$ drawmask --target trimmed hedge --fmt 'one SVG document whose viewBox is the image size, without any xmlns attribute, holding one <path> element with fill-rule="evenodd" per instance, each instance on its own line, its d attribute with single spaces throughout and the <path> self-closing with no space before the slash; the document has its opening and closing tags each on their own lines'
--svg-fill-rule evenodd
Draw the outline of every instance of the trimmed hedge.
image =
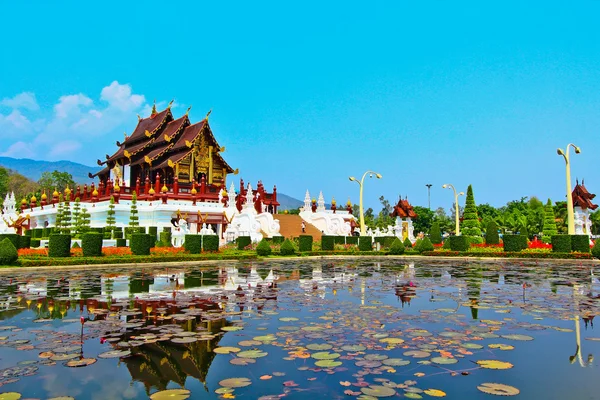
<svg viewBox="0 0 600 400">
<path fill-rule="evenodd" d="M 200 254 L 202 250 L 202 236 L 193 234 L 186 234 L 184 240 L 184 246 L 185 250 L 189 252 L 191 254 Z"/>
<path fill-rule="evenodd" d="M 71 236 L 67 234 L 52 234 L 49 236 L 48 251 L 48 257 L 70 257 L 71 243 Z"/>
<path fill-rule="evenodd" d="M 563 253 L 571 251 L 571 235 L 554 235 L 551 237 L 552 251 L 555 252 L 559 252 Z"/>
<path fill-rule="evenodd" d="M 503 247 L 504 251 L 509 252 L 518 252 L 524 250 L 528 248 L 527 237 L 523 235 L 509 235 L 505 234 L 503 237 Z"/>
<path fill-rule="evenodd" d="M 124 235 L 122 231 L 120 231 L 114 230 L 113 233 L 113 238 L 115 239 L 119 239 L 123 238 L 123 234 Z"/>
<path fill-rule="evenodd" d="M 35 239 L 41 239 L 42 237 L 43 232 L 43 228 L 34 228 L 32 231 L 32 238 Z"/>
<path fill-rule="evenodd" d="M 124 230 L 124 237 L 127 239 L 131 239 L 131 235 L 135 233 L 141 233 L 145 234 L 145 228 L 143 227 L 125 227 Z"/>
<path fill-rule="evenodd" d="M 313 239 L 314 238 L 310 235 L 300 235 L 299 238 L 299 251 L 302 252 L 312 251 Z"/>
<path fill-rule="evenodd" d="M 30 229 L 28 229 L 24 231 L 24 236 L 27 236 L 32 237 L 32 230 Z"/>
<path fill-rule="evenodd" d="M 275 244 L 281 244 L 285 241 L 285 237 L 283 236 L 275 236 L 272 238 L 272 242 Z"/>
<path fill-rule="evenodd" d="M 333 251 L 334 249 L 334 242 L 335 238 L 336 237 L 332 236 L 323 235 L 321 238 L 321 249 L 324 251 Z"/>
<path fill-rule="evenodd" d="M 30 248 L 39 248 L 41 244 L 40 239 L 31 239 L 30 246 Z"/>
<path fill-rule="evenodd" d="M 170 233 L 172 232 L 172 228 L 169 226 L 165 227 L 164 226 L 162 232 L 166 232 Z"/>
<path fill-rule="evenodd" d="M 9 265 L 13 264 L 17 261 L 18 257 L 18 252 L 12 241 L 8 238 L 4 238 L 0 243 L 0 265 Z"/>
<path fill-rule="evenodd" d="M 360 239 L 358 243 L 358 247 L 359 251 L 372 251 L 373 249 L 373 245 L 372 238 L 369 236 L 362 236 L 364 237 L 360 237 Z"/>
<path fill-rule="evenodd" d="M 159 237 L 160 238 L 159 240 L 162 246 L 165 247 L 172 247 L 172 235 L 170 230 L 168 231 L 166 231 L 160 232 Z"/>
<path fill-rule="evenodd" d="M 410 249 L 408 248 L 412 249 L 413 245 L 410 239 L 407 237 L 408 238 L 404 239 L 403 243 L 405 247 L 405 249 Z"/>
<path fill-rule="evenodd" d="M 440 227 L 439 222 L 434 222 L 431 227 L 429 233 L 430 240 L 432 244 L 441 244 L 442 242 L 441 230 Z"/>
<path fill-rule="evenodd" d="M 82 248 L 84 258 L 85 257 L 95 257 L 102 256 L 103 233 L 89 232 L 83 234 L 81 238 Z"/>
<path fill-rule="evenodd" d="M 32 238 L 29 236 L 20 236 L 19 239 L 19 248 L 25 249 L 31 247 L 31 242 Z M 588 247 L 589 249 L 589 244 Z"/>
<path fill-rule="evenodd" d="M 466 236 L 451 236 L 447 238 L 448 245 L 451 251 L 468 251 L 470 247 L 469 238 Z"/>
<path fill-rule="evenodd" d="M 590 251 L 590 237 L 587 235 L 570 235 L 571 237 L 571 250 L 574 251 L 585 253 L 589 253 Z"/>
<path fill-rule="evenodd" d="M 591 253 L 595 258 L 599 258 L 600 260 L 600 238 L 595 239 L 595 243 L 591 251 Z"/>
<path fill-rule="evenodd" d="M 381 247 L 388 248 L 390 247 L 396 237 L 394 236 L 383 236 L 379 237 L 375 237 L 374 239 L 375 243 L 380 243 Z"/>
<path fill-rule="evenodd" d="M 155 241 L 157 237 L 158 239 L 158 228 L 155 226 L 149 226 L 148 229 L 148 234 L 153 235 L 154 235 Z"/>
<path fill-rule="evenodd" d="M 205 251 L 214 252 L 218 252 L 219 250 L 219 236 L 217 235 L 204 235 L 203 238 L 203 250 Z"/>
<path fill-rule="evenodd" d="M 390 255 L 401 255 L 405 252 L 405 248 L 402 242 L 396 236 L 390 247 L 389 252 Z"/>
<path fill-rule="evenodd" d="M 116 241 L 116 247 L 127 247 L 127 244 L 126 239 L 122 238 L 117 238 Z"/>
<path fill-rule="evenodd" d="M 495 221 L 490 221 L 487 226 L 486 231 L 486 235 L 485 240 L 486 244 L 499 244 L 500 242 L 498 231 L 498 227 Z"/>
<path fill-rule="evenodd" d="M 417 240 L 415 246 L 415 250 L 416 250 L 420 253 L 422 253 L 426 251 L 431 251 L 435 250 L 433 245 L 428 237 L 423 237 L 425 238 Z"/>
<path fill-rule="evenodd" d="M 153 238 L 149 235 L 142 233 L 131 233 L 130 246 L 131 250 L 134 255 L 150 255 L 150 249 L 154 244 Z"/>
<path fill-rule="evenodd" d="M 292 242 L 288 239 L 286 239 L 282 244 L 280 248 L 280 254 L 283 256 L 294 255 L 296 251 L 296 250 Z"/>
<path fill-rule="evenodd" d="M 4 238 L 8 238 L 12 243 L 15 248 L 18 249 L 20 248 L 20 236 L 17 234 L 0 234 L 0 242 L 3 241 Z"/>
<path fill-rule="evenodd" d="M 265 239 L 264 239 L 259 242 L 259 243 L 256 248 L 256 251 L 259 256 L 269 256 L 272 252 L 272 250 L 269 243 L 270 242 Z"/>
<path fill-rule="evenodd" d="M 239 250 L 243 250 L 248 246 L 251 244 L 251 237 L 249 236 L 239 236 L 237 239 L 237 249 Z"/>
</svg>

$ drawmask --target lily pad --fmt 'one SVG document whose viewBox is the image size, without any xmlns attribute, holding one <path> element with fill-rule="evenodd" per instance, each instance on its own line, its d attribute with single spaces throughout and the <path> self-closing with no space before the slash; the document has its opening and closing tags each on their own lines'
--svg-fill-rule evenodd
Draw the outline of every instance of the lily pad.
<svg viewBox="0 0 600 400">
<path fill-rule="evenodd" d="M 312 350 L 318 351 L 327 350 L 332 349 L 330 348 L 334 347 L 328 344 L 324 344 L 311 343 L 306 346 L 307 349 Z"/>
<path fill-rule="evenodd" d="M 424 389 L 424 393 L 432 397 L 445 397 L 446 395 L 446 393 L 445 392 L 438 389 L 426 389 L 425 391 Z"/>
<path fill-rule="evenodd" d="M 527 335 L 517 334 L 511 334 L 507 335 L 501 335 L 501 337 L 506 339 L 520 341 L 530 341 L 534 339 L 533 337 Z"/>
<path fill-rule="evenodd" d="M 22 396 L 20 393 L 14 392 L 6 392 L 0 394 L 0 400 L 19 400 Z"/>
<path fill-rule="evenodd" d="M 189 398 L 191 393 L 188 389 L 169 389 L 154 393 L 154 394 L 150 395 L 150 400 L 183 400 Z"/>
<path fill-rule="evenodd" d="M 241 377 L 239 378 L 230 378 L 220 381 L 219 384 L 220 385 L 224 387 L 231 388 L 239 388 L 248 386 L 252 384 L 252 383 L 249 378 Z"/>
<path fill-rule="evenodd" d="M 65 366 L 70 367 L 83 367 L 91 365 L 97 362 L 97 359 L 93 358 L 80 358 L 82 359 L 71 360 L 65 363 Z"/>
<path fill-rule="evenodd" d="M 485 393 L 493 395 L 504 396 L 512 396 L 520 394 L 520 390 L 512 386 L 502 384 L 494 383 L 483 383 L 476 388 Z"/>
<path fill-rule="evenodd" d="M 217 354 L 225 354 L 236 353 L 240 351 L 242 349 L 235 347 L 218 347 L 214 349 L 213 352 Z"/>
<path fill-rule="evenodd" d="M 326 368 L 333 368 L 342 365 L 342 362 L 329 359 L 324 359 L 326 360 L 320 360 L 315 362 L 315 365 L 319 367 Z"/>
<path fill-rule="evenodd" d="M 378 385 L 371 385 L 373 386 L 365 387 L 361 388 L 361 391 L 365 394 L 369 396 L 378 397 L 376 398 L 385 397 L 390 397 L 395 395 L 396 391 L 392 388 L 384 386 Z"/>
<path fill-rule="evenodd" d="M 380 342 L 395 345 L 404 343 L 404 339 L 398 338 L 392 338 L 388 337 L 379 340 Z"/>
<path fill-rule="evenodd" d="M 513 367 L 513 364 L 507 362 L 496 360 L 478 360 L 480 361 L 475 362 L 483 368 L 490 369 L 496 369 L 500 370 L 505 369 L 509 369 Z"/>
<path fill-rule="evenodd" d="M 237 356 L 241 358 L 248 358 L 253 359 L 265 357 L 269 354 L 260 350 L 255 349 L 253 350 L 248 350 L 237 353 Z"/>
<path fill-rule="evenodd" d="M 341 355 L 338 353 L 322 352 L 312 353 L 311 357 L 318 360 L 332 360 L 337 358 Z"/>
<path fill-rule="evenodd" d="M 513 350 L 514 348 L 514 346 L 506 344 L 488 344 L 488 347 L 492 349 L 496 349 L 504 351 Z"/>
<path fill-rule="evenodd" d="M 111 351 L 105 352 L 98 355 L 99 358 L 116 358 L 125 357 L 131 355 L 131 351 L 129 350 L 113 350 Z"/>
<path fill-rule="evenodd" d="M 458 360 L 454 358 L 442 357 L 435 357 L 431 359 L 431 362 L 438 364 L 445 365 L 454 364 L 458 362 Z"/>
</svg>

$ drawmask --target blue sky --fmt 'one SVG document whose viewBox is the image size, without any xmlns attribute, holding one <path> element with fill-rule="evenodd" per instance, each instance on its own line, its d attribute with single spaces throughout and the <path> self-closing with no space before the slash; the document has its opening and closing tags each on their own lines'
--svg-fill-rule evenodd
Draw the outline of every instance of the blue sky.
<svg viewBox="0 0 600 400">
<path fill-rule="evenodd" d="M 278 191 L 302 199 L 307 188 L 314 197 L 322 189 L 326 199 L 358 202 L 358 186 L 347 179 L 372 168 L 384 177 L 365 183 L 365 204 L 378 210 L 380 194 L 393 201 L 406 194 L 413 204 L 427 206 L 427 183 L 432 183 L 431 205 L 449 208 L 453 201 L 450 191 L 441 189 L 442 183 L 452 183 L 460 190 L 473 183 L 476 202 L 499 206 L 526 195 L 561 200 L 565 197 L 564 162 L 555 149 L 573 141 L 582 148 L 582 154 L 572 157 L 572 177 L 584 177 L 591 192 L 600 192 L 597 156 L 600 145 L 600 32 L 597 28 L 600 2 L 453 2 L 449 1 L 339 2 L 210 2 L 59 2 L 3 2 L 0 32 L 4 38 L 0 66 L 0 154 L 50 160 L 69 159 L 91 165 L 116 149 L 115 142 L 134 129 L 138 114 L 146 114 L 154 98 L 162 107 L 175 98 L 174 114 L 182 114 L 192 104 L 191 120 L 199 120 L 212 108 L 211 126 L 220 144 L 227 147 L 224 157 L 247 182 L 262 179 L 267 187 L 278 186 Z"/>
</svg>

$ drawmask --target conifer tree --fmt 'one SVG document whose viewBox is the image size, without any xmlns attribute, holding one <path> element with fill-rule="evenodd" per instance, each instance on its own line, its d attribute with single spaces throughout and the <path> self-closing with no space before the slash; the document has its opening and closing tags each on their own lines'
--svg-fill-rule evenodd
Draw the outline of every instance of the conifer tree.
<svg viewBox="0 0 600 400">
<path fill-rule="evenodd" d="M 500 244 L 498 230 L 498 226 L 495 221 L 491 220 L 488 224 L 486 230 L 486 236 L 485 238 L 486 244 Z"/>
<path fill-rule="evenodd" d="M 463 215 L 463 219 L 462 223 L 461 230 L 462 235 L 466 236 L 477 237 L 481 237 L 481 228 L 480 223 L 478 217 L 477 208 L 474 199 L 472 187 L 473 186 L 469 185 L 467 190 L 466 201 Z"/>
<path fill-rule="evenodd" d="M 80 224 L 81 208 L 80 199 L 78 196 L 75 200 L 73 207 L 73 213 L 72 218 L 73 216 L 74 227 L 73 232 L 76 236 L 77 235 L 81 233 L 80 228 Z"/>
<path fill-rule="evenodd" d="M 61 232 L 63 228 L 63 197 L 60 193 L 57 205 L 57 209 L 55 226 L 57 231 L 58 231 L 57 234 Z"/>
<path fill-rule="evenodd" d="M 90 219 L 91 217 L 86 207 L 83 207 L 80 214 L 79 221 L 80 221 L 79 226 L 79 232 L 83 234 L 84 233 L 88 232 L 90 229 Z"/>
<path fill-rule="evenodd" d="M 111 196 L 108 208 L 106 222 L 106 227 L 111 233 L 111 239 L 113 238 L 113 234 L 114 228 L 116 224 L 115 211 L 115 203 L 114 198 L 115 197 Z"/>
<path fill-rule="evenodd" d="M 65 199 L 63 204 L 62 213 L 62 219 L 61 217 L 62 226 L 61 233 L 64 234 L 70 234 L 72 225 L 71 208 L 68 200 L 66 199 Z"/>
<path fill-rule="evenodd" d="M 432 244 L 438 244 L 442 243 L 442 239 L 441 232 L 439 224 L 439 222 L 434 222 L 431 227 L 429 234 L 430 240 Z"/>
<path fill-rule="evenodd" d="M 131 227 L 137 227 L 139 226 L 139 222 L 137 206 L 137 195 L 135 191 L 133 191 L 132 196 L 130 212 L 130 216 L 129 225 Z"/>
<path fill-rule="evenodd" d="M 544 208 L 544 217 L 543 234 L 542 239 L 545 243 L 549 243 L 551 241 L 551 237 L 558 234 L 558 232 L 556 224 L 554 211 L 552 203 L 549 198 Z"/>
</svg>

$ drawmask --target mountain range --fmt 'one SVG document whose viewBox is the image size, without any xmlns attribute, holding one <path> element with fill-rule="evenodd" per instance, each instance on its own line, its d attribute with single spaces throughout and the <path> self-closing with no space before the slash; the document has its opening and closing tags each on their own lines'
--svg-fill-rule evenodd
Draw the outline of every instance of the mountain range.
<svg viewBox="0 0 600 400">
<path fill-rule="evenodd" d="M 74 181 L 79 184 L 91 183 L 87 173 L 96 173 L 101 169 L 97 166 L 89 166 L 65 160 L 59 161 L 43 161 L 28 159 L 20 159 L 8 157 L 0 157 L 0 165 L 8 169 L 15 171 L 24 176 L 36 182 L 39 180 L 43 172 L 52 172 L 56 170 L 63 172 L 68 172 L 72 176 Z M 281 210 L 291 209 L 295 209 L 302 206 L 303 202 L 290 196 L 288 196 L 282 193 L 278 193 L 277 197 Z"/>
</svg>

